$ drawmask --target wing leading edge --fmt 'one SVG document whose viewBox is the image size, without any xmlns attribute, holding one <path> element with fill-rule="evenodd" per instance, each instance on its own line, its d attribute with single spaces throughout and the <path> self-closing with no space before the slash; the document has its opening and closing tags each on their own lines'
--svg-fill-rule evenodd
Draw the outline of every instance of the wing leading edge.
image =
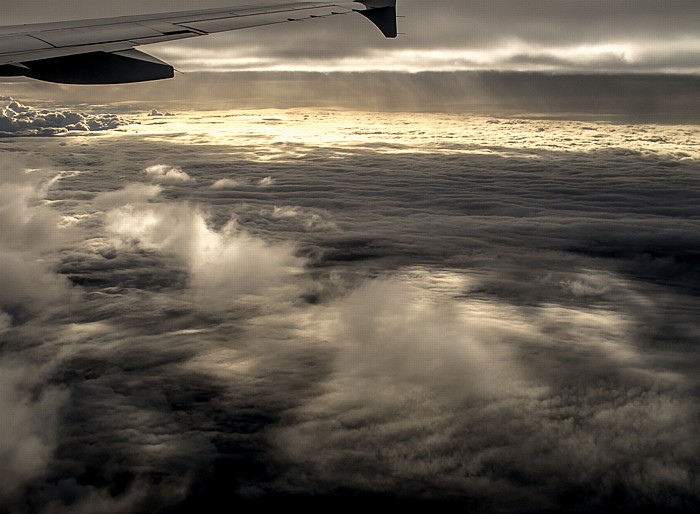
<svg viewBox="0 0 700 514">
<path fill-rule="evenodd" d="M 70 84 L 110 84 L 129 83 L 172 78 L 175 74 L 172 66 L 136 49 L 142 45 L 189 38 L 220 32 L 327 17 L 355 12 L 365 15 L 387 38 L 397 37 L 395 0 L 355 0 L 347 3 L 300 2 L 250 7 L 226 8 L 65 22 L 0 27 L 0 76 L 23 76 L 50 82 Z"/>
</svg>

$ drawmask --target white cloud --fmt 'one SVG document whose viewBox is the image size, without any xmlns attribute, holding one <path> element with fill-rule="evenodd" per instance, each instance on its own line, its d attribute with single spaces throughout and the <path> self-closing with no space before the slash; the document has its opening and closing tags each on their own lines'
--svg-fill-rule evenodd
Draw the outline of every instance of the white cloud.
<svg viewBox="0 0 700 514">
<path fill-rule="evenodd" d="M 69 290 L 65 279 L 54 272 L 55 261 L 54 252 L 75 239 L 76 233 L 62 224 L 62 218 L 57 212 L 42 204 L 43 197 L 50 182 L 37 171 L 31 172 L 24 170 L 16 163 L 0 165 L 0 256 L 3 264 L 0 268 L 0 308 L 10 312 L 18 309 L 39 313 L 46 307 L 67 297 Z"/>
<path fill-rule="evenodd" d="M 128 122 L 113 114 L 83 113 L 65 110 L 53 110 L 35 108 L 23 105 L 9 97 L 0 97 L 0 137 L 7 136 L 50 136 L 64 134 L 74 131 L 81 132 L 101 131 L 114 129 Z"/>
<path fill-rule="evenodd" d="M 211 186 L 211 188 L 216 189 L 227 189 L 239 187 L 242 183 L 240 180 L 226 178 L 220 179 L 214 182 Z"/>
<path fill-rule="evenodd" d="M 152 109 L 148 116 L 153 117 L 171 117 L 176 115 L 174 114 L 166 111 L 165 113 L 161 112 L 160 111 L 156 109 Z"/>
<path fill-rule="evenodd" d="M 147 177 L 148 177 L 155 182 L 166 184 L 175 184 L 192 181 L 193 179 L 179 167 L 160 164 L 148 167 L 144 171 Z"/>
<path fill-rule="evenodd" d="M 499 313 L 487 304 L 474 311 L 463 309 L 458 303 L 433 297 L 429 291 L 409 282 L 388 279 L 369 281 L 337 305 L 339 316 L 338 332 L 332 339 L 346 343 L 337 366 L 341 374 L 349 373 L 355 377 L 374 377 L 380 381 L 415 383 L 445 391 L 460 399 L 484 395 L 501 395 L 518 391 L 523 377 L 514 357 L 504 343 L 521 329 L 507 310 Z M 500 324 L 495 321 L 507 315 L 513 322 Z M 378 386 L 371 381 L 366 385 L 371 389 Z"/>
<path fill-rule="evenodd" d="M 195 301 L 206 308 L 224 308 L 238 301 L 245 295 L 261 295 L 267 291 L 283 287 L 295 274 L 299 273 L 302 260 L 296 257 L 293 245 L 280 243 L 270 244 L 243 231 L 232 221 L 219 230 L 212 229 L 201 212 L 187 204 L 169 203 L 171 204 L 129 205 L 106 212 L 106 229 L 121 242 L 132 242 L 140 247 L 178 256 L 186 265 L 190 274 L 190 290 Z"/>
</svg>

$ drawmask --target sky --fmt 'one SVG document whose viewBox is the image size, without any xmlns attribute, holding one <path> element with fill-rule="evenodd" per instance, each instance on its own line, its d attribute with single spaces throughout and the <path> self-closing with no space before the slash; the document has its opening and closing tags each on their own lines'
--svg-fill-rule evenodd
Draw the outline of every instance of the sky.
<svg viewBox="0 0 700 514">
<path fill-rule="evenodd" d="M 676 73 L 693 74 L 700 70 L 700 34 L 697 22 L 700 17 L 700 6 L 693 0 L 591 0 L 584 2 L 569 0 L 399 0 L 400 31 L 406 33 L 396 40 L 384 40 L 374 27 L 358 15 L 285 26 L 253 29 L 149 47 L 155 55 L 170 61 L 183 71 L 241 71 L 245 70 L 324 71 L 443 71 L 491 69 L 512 71 Z M 199 2 L 148 0 L 113 3 L 90 0 L 27 0 L 22 2 L 3 2 L 3 23 L 9 24 L 174 10 L 251 4 L 250 0 L 226 1 L 207 0 Z"/>
<path fill-rule="evenodd" d="M 700 508 L 700 324 L 700 109 L 696 2 L 434 1 L 399 0 L 403 37 L 387 42 L 360 16 L 215 36 L 147 49 L 187 71 L 172 80 L 138 85 L 94 87 L 62 86 L 13 77 L 0 83 L 0 514 L 175 514 L 297 508 L 312 511 L 425 508 L 443 512 L 508 513 L 699 512 Z M 118 3 L 29 0 L 3 5 L 3 23 L 153 11 L 185 2 L 126 1 Z"/>
</svg>

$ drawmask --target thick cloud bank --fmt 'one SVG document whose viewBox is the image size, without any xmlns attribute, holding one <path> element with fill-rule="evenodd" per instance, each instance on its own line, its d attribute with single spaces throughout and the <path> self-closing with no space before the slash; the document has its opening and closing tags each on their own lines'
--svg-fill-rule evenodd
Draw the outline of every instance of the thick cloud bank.
<svg viewBox="0 0 700 514">
<path fill-rule="evenodd" d="M 124 120 L 114 114 L 95 114 L 34 108 L 24 105 L 10 97 L 0 96 L 0 137 L 25 136 L 54 136 L 71 132 L 86 132 L 110 130 L 126 124 Z"/>
<path fill-rule="evenodd" d="M 286 111 L 182 115 L 158 125 L 141 124 L 111 138 L 16 139 L 3 143 L 0 205 L 0 407 L 6 415 L 0 421 L 0 513 L 189 513 L 288 507 L 321 510 L 416 507 L 473 512 L 693 512 L 700 508 L 698 317 L 700 313 L 698 127 L 614 124 L 607 122 L 461 116 Z"/>
</svg>

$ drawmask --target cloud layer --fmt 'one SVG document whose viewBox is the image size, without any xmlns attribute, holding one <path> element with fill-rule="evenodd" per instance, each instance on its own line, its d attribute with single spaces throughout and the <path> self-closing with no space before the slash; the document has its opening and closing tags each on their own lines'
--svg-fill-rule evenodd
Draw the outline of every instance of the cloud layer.
<svg viewBox="0 0 700 514">
<path fill-rule="evenodd" d="M 694 511 L 699 497 L 697 316 L 700 312 L 697 127 L 444 114 L 415 115 L 315 111 L 181 114 L 158 125 L 130 126 L 106 139 L 74 135 L 62 138 L 15 138 L 3 144 L 0 248 L 4 288 L 0 296 L 0 408 L 11 413 L 1 431 L 2 512 L 176 512 L 284 506 L 319 508 L 417 505 L 487 512 Z"/>
<path fill-rule="evenodd" d="M 490 115 L 524 115 L 570 117 L 585 119 L 606 117 L 610 120 L 652 123 L 698 123 L 700 108 L 697 92 L 700 82 L 699 77 L 654 74 L 642 75 L 514 73 L 497 72 L 401 73 L 348 73 L 234 72 L 230 73 L 188 73 L 173 80 L 104 89 L 65 88 L 28 81 L 7 82 L 3 88 L 18 97 L 32 96 L 54 102 L 58 99 L 76 105 L 88 101 L 99 104 L 121 100 L 120 108 L 135 111 L 150 111 L 154 104 L 177 110 L 186 105 L 198 110 L 305 108 L 309 106 L 367 111 L 382 111 L 476 113 Z M 167 123 L 171 117 L 142 117 L 138 120 L 143 124 L 159 126 Z"/>
</svg>

